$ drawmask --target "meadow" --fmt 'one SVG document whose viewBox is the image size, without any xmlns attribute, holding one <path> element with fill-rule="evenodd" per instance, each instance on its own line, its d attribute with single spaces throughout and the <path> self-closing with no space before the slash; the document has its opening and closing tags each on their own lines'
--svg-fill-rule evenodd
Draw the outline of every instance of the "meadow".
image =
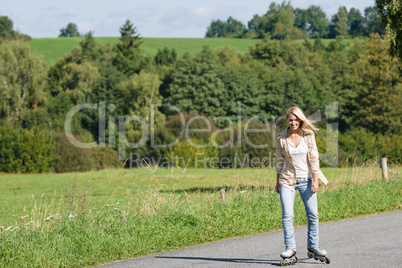
<svg viewBox="0 0 402 268">
<path fill-rule="evenodd" d="M 151 56 L 155 56 L 158 50 L 166 47 L 169 49 L 174 49 L 179 57 L 188 52 L 192 54 L 201 49 L 203 45 L 208 45 L 213 49 L 228 46 L 232 47 L 239 53 L 245 53 L 249 51 L 249 46 L 254 45 L 258 42 L 258 39 L 246 39 L 224 38 L 143 38 L 143 43 L 141 47 L 145 54 Z M 29 42 L 30 46 L 32 52 L 43 57 L 49 67 L 59 58 L 69 52 L 75 47 L 79 46 L 79 44 L 83 39 L 83 37 L 72 37 L 68 38 L 36 38 Z M 118 37 L 96 37 L 95 39 L 97 43 L 114 45 L 120 41 Z M 348 44 L 352 42 L 364 42 L 364 39 L 345 39 L 341 41 L 345 44 Z M 323 44 L 327 46 L 333 39 L 322 39 Z M 300 40 L 301 42 L 305 40 Z"/>
<path fill-rule="evenodd" d="M 55 174 L 4 174 L 0 176 L 2 187 L 0 194 L 0 264 L 7 267 L 77 267 L 90 266 L 223 239 L 277 230 L 281 228 L 281 213 L 279 197 L 274 191 L 276 175 L 274 169 L 163 169 L 150 167 L 146 169 L 115 169 L 77 173 Z M 401 196 L 402 186 L 398 165 L 389 169 L 389 181 L 383 181 L 378 163 L 374 163 L 346 168 L 322 168 L 329 181 L 328 186 L 321 185 L 319 189 L 319 201 L 320 221 L 325 222 L 401 209 Z M 306 219 L 301 199 L 296 197 L 295 225 L 306 225 Z M 223 189 L 225 193 L 225 200 L 221 199 Z M 278 252 L 282 249 L 282 245 L 278 245 Z"/>
</svg>

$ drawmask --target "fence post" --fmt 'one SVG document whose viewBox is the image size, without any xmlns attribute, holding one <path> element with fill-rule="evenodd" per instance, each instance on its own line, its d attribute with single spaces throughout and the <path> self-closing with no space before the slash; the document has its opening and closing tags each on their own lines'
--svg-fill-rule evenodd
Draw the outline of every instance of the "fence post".
<svg viewBox="0 0 402 268">
<path fill-rule="evenodd" d="M 388 180 L 387 167 L 387 159 L 388 158 L 384 157 L 381 159 L 381 163 L 382 175 L 384 180 Z"/>
<path fill-rule="evenodd" d="M 223 188 L 222 187 L 219 191 L 223 202 L 225 203 L 226 199 L 225 201 L 225 189 Z"/>
</svg>

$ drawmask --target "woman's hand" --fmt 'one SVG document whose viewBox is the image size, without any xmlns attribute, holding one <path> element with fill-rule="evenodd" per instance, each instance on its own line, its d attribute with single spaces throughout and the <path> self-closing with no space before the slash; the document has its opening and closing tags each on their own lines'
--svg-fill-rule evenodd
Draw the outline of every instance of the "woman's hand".
<svg viewBox="0 0 402 268">
<path fill-rule="evenodd" d="M 277 193 L 279 194 L 280 193 L 279 190 L 280 185 L 279 182 L 280 174 L 277 173 L 276 185 L 275 188 Z"/>
<path fill-rule="evenodd" d="M 318 190 L 319 185 L 318 181 L 318 177 L 316 178 L 314 178 L 312 183 L 311 190 L 313 194 L 317 192 Z"/>
</svg>

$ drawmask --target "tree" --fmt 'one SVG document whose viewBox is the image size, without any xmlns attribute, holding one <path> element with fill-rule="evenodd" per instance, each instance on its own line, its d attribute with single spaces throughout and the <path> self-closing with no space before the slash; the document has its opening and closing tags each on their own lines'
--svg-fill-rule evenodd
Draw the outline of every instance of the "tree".
<svg viewBox="0 0 402 268">
<path fill-rule="evenodd" d="M 326 20 L 326 15 L 325 13 L 319 6 L 311 5 L 306 11 L 305 17 L 306 15 L 307 31 L 308 35 L 312 37 L 324 37 L 327 33 L 327 29 L 329 25 L 329 23 L 327 19 Z"/>
<path fill-rule="evenodd" d="M 306 14 L 306 10 L 298 8 L 296 8 L 293 13 L 294 13 L 294 26 L 301 29 L 305 30 L 306 28 L 307 23 Z"/>
<path fill-rule="evenodd" d="M 400 74 L 400 67 L 397 58 L 391 58 L 389 54 L 389 42 L 384 42 L 384 38 L 378 34 L 372 34 L 371 38 L 367 38 L 364 47 L 366 51 L 360 54 L 360 58 L 356 65 L 354 72 L 363 79 L 362 84 L 366 88 L 366 93 L 360 96 L 359 119 L 357 124 L 375 133 L 379 133 L 391 135 L 400 135 L 402 128 L 401 118 L 402 108 L 402 80 Z"/>
<path fill-rule="evenodd" d="M 93 32 L 91 31 L 84 35 L 84 40 L 81 41 L 80 44 L 82 50 L 82 54 L 87 58 L 91 58 L 92 60 L 96 59 L 96 55 L 95 50 L 96 43 L 94 38 L 93 36 Z"/>
<path fill-rule="evenodd" d="M 231 17 L 229 17 L 226 22 L 219 20 L 215 21 L 215 20 L 212 21 L 210 26 L 208 28 L 205 37 L 219 37 L 238 38 L 242 37 L 246 31 L 246 28 L 244 24 L 238 20 L 235 19 Z"/>
<path fill-rule="evenodd" d="M 176 62 L 177 54 L 174 48 L 170 51 L 166 46 L 163 50 L 158 49 L 157 53 L 154 59 L 156 64 L 159 65 L 170 65 Z"/>
<path fill-rule="evenodd" d="M 391 55 L 396 56 L 402 61 L 402 5 L 401 1 L 385 0 L 376 0 L 376 6 L 380 15 L 382 21 L 382 25 L 386 28 L 387 38 L 390 43 L 390 51 Z"/>
<path fill-rule="evenodd" d="M 18 41 L 11 50 L 5 45 L 0 45 L 0 118 L 4 118 L 10 120 L 18 120 L 22 112 L 26 110 L 36 109 L 37 107 L 46 103 L 46 95 L 44 90 L 46 83 L 46 63 L 42 58 L 30 53 L 29 45 Z"/>
<path fill-rule="evenodd" d="M 121 43 L 117 45 L 118 50 L 123 53 L 124 56 L 128 56 L 132 53 L 132 49 L 138 49 L 141 44 L 143 43 L 142 38 L 137 32 L 136 27 L 129 21 L 131 20 L 126 20 L 125 24 L 121 27 L 119 31 L 121 35 L 120 39 Z"/>
<path fill-rule="evenodd" d="M 381 22 L 381 18 L 377 8 L 373 7 L 369 7 L 365 8 L 364 12 L 365 16 L 364 24 L 365 36 L 369 36 L 373 33 L 385 34 L 386 33 L 385 29 L 382 25 Z"/>
<path fill-rule="evenodd" d="M 145 62 L 145 56 L 140 49 L 139 46 L 143 43 L 142 38 L 137 32 L 136 28 L 128 19 L 125 24 L 120 28 L 120 35 L 121 33 L 120 42 L 116 45 L 117 53 L 116 57 L 113 62 L 118 68 L 121 71 L 128 76 L 138 72 L 142 69 Z"/>
<path fill-rule="evenodd" d="M 337 37 L 344 38 L 347 36 L 348 31 L 348 27 L 347 12 L 345 7 L 341 6 L 340 6 L 336 15 L 333 16 L 332 21 L 333 33 L 333 37 Z"/>
<path fill-rule="evenodd" d="M 62 28 L 60 29 L 60 33 L 58 37 L 77 37 L 81 36 L 81 35 L 78 30 L 77 25 L 73 23 L 67 23 L 69 24 L 65 27 L 67 28 Z"/>
<path fill-rule="evenodd" d="M 162 104 L 162 98 L 159 92 L 159 87 L 161 84 L 161 82 L 156 74 L 147 73 L 142 71 L 138 74 L 133 74 L 129 79 L 122 82 L 118 85 L 118 89 L 121 93 L 120 95 L 122 99 L 120 102 L 123 107 L 124 115 L 136 115 L 141 117 L 150 121 L 151 115 L 152 104 Z M 164 121 L 163 115 L 156 109 L 155 119 L 156 117 L 156 122 L 160 123 Z"/>
<path fill-rule="evenodd" d="M 212 20 L 211 24 L 210 25 L 207 29 L 207 31 L 205 37 L 210 37 L 208 38 L 215 37 L 222 37 L 224 36 L 225 22 L 224 22 L 220 20 Z"/>
<path fill-rule="evenodd" d="M 3 38 L 7 38 L 14 35 L 13 27 L 13 23 L 11 19 L 10 19 L 6 16 L 0 16 L 0 37 Z"/>
<path fill-rule="evenodd" d="M 264 62 L 268 65 L 270 65 L 274 66 L 278 63 L 279 59 L 278 58 L 280 51 L 280 45 L 278 41 L 276 40 L 271 40 L 269 35 L 262 40 L 258 42 L 255 46 L 251 46 L 250 49 L 250 53 L 253 58 L 256 59 L 260 60 Z"/>
<path fill-rule="evenodd" d="M 348 15 L 348 26 L 350 35 L 354 37 L 357 36 L 362 36 L 363 34 L 363 29 L 362 29 L 364 18 L 359 11 L 360 10 L 352 7 L 349 12 Z"/>
<path fill-rule="evenodd" d="M 220 115 L 225 115 L 225 110 L 224 105 L 227 100 L 227 92 L 223 83 L 219 77 L 217 67 L 215 63 L 215 52 L 208 46 L 204 46 L 201 51 L 192 56 L 186 53 L 182 59 L 178 61 L 176 66 L 172 75 L 172 81 L 169 86 L 168 95 L 164 102 L 177 107 L 184 111 L 190 112 L 195 111 L 200 114 L 203 113 L 208 117 L 212 117 Z"/>
<path fill-rule="evenodd" d="M 274 2 L 271 3 L 268 11 L 262 16 L 254 15 L 253 19 L 248 22 L 248 26 L 249 30 L 246 36 L 249 36 L 257 38 L 265 38 L 265 36 L 269 34 L 273 39 L 284 39 L 288 34 L 293 38 L 301 38 L 305 35 L 301 31 L 294 27 L 295 21 L 293 11 L 293 7 L 288 3 L 284 2 L 281 4 L 277 4 Z M 298 24 L 302 23 L 299 17 L 297 21 Z"/>
</svg>

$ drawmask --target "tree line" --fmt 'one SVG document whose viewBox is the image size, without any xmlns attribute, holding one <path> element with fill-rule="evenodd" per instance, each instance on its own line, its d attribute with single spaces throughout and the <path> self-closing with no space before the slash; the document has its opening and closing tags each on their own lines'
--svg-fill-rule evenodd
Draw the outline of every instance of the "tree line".
<svg viewBox="0 0 402 268">
<path fill-rule="evenodd" d="M 164 107 L 152 112 L 152 104 L 170 104 L 183 111 L 186 124 L 195 129 L 207 128 L 205 120 L 193 120 L 198 114 L 207 118 L 211 128 L 211 133 L 187 132 L 193 144 L 209 145 L 202 148 L 196 148 L 184 140 L 169 148 L 154 148 L 148 139 L 142 147 L 134 149 L 127 148 L 124 158 L 129 158 L 131 152 L 149 158 L 169 157 L 175 155 L 190 157 L 194 167 L 196 153 L 213 158 L 228 159 L 228 166 L 233 166 L 238 156 L 242 159 L 256 157 L 261 159 L 275 152 L 275 146 L 270 135 L 262 132 L 248 133 L 248 137 L 238 131 L 247 125 L 254 129 L 264 129 L 269 121 L 282 115 L 288 106 L 297 105 L 309 115 L 319 110 L 324 112 L 328 104 L 338 102 L 338 112 L 335 118 L 321 118 L 317 140 L 320 152 L 326 152 L 326 140 L 331 134 L 326 128 L 327 124 L 337 122 L 339 126 L 339 165 L 345 165 L 352 161 L 364 161 L 386 155 L 394 162 L 400 163 L 402 143 L 400 114 L 402 90 L 401 63 L 389 55 L 389 43 L 380 34 L 373 34 L 363 42 L 352 42 L 347 45 L 339 38 L 324 46 L 320 38 L 298 42 L 287 37 L 282 40 L 273 40 L 268 36 L 261 40 L 246 53 L 242 55 L 229 46 L 214 50 L 207 46 L 193 54 L 187 53 L 179 58 L 173 49 L 160 49 L 155 57 L 148 56 L 140 49 L 143 41 L 132 23 L 128 20 L 120 29 L 120 42 L 115 45 L 105 45 L 97 43 L 92 32 L 87 33 L 78 46 L 58 60 L 49 69 L 41 57 L 31 54 L 27 43 L 17 41 L 12 48 L 0 43 L 0 123 L 0 170 L 4 172 L 34 172 L 87 170 L 124 165 L 118 159 L 119 143 L 118 118 L 122 116 L 126 119 L 133 115 L 146 119 L 155 118 L 153 129 L 155 144 L 170 144 L 178 137 L 182 126 L 181 119 L 174 110 Z M 83 142 L 102 142 L 100 138 L 108 143 L 105 148 L 81 149 L 71 145 L 64 133 L 64 124 L 67 113 L 79 103 L 102 103 L 106 106 L 104 118 L 115 118 L 114 124 L 107 125 L 104 135 L 99 130 L 99 109 L 84 109 L 72 119 L 72 131 L 76 138 Z M 125 139 L 132 143 L 140 142 L 143 131 L 139 122 L 133 121 L 125 126 Z M 217 146 L 229 143 L 232 138 L 242 146 Z M 264 148 L 251 147 L 247 140 L 254 144 L 267 144 Z M 243 118 L 237 125 L 239 104 Z M 281 122 L 277 130 L 284 127 L 285 122 Z M 255 120 L 245 122 L 254 116 Z"/>
<path fill-rule="evenodd" d="M 213 20 L 207 30 L 205 37 L 249 38 L 265 38 L 267 35 L 274 39 L 283 39 L 288 35 L 293 39 L 302 39 L 306 37 L 315 38 L 334 38 L 338 37 L 343 38 L 367 37 L 374 33 L 385 34 L 385 29 L 382 25 L 380 15 L 376 7 L 372 6 L 366 7 L 363 16 L 359 9 L 353 7 L 348 10 L 345 6 L 340 6 L 337 12 L 329 19 L 320 6 L 312 5 L 306 9 L 296 8 L 292 7 L 290 3 L 285 1 L 280 4 L 272 2 L 265 14 L 261 16 L 256 14 L 248 21 L 247 26 L 240 21 L 230 16 L 226 21 L 219 20 Z"/>
<path fill-rule="evenodd" d="M 3 39 L 3 41 L 7 41 L 12 40 L 21 39 L 25 41 L 31 41 L 31 37 L 28 35 L 20 33 L 20 32 L 13 29 L 13 21 L 7 16 L 0 16 L 0 43 Z"/>
</svg>

